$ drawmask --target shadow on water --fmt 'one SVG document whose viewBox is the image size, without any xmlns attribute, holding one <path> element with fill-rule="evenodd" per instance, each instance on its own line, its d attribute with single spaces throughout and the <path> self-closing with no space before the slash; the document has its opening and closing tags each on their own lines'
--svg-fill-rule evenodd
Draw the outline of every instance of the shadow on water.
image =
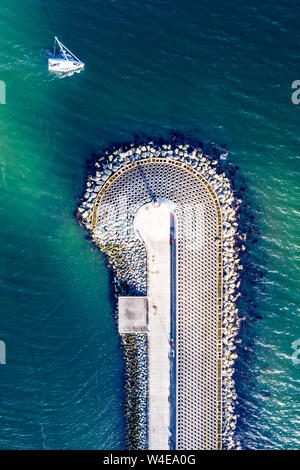
<svg viewBox="0 0 300 470">
<path fill-rule="evenodd" d="M 110 143 L 103 149 L 100 152 L 96 151 L 91 152 L 85 162 L 84 167 L 85 173 L 87 177 L 95 172 L 95 163 L 99 161 L 106 163 L 107 161 L 108 155 L 121 148 L 125 151 L 129 150 L 133 146 L 144 145 L 151 142 L 156 146 L 160 147 L 165 144 L 171 144 L 172 149 L 176 148 L 179 145 L 185 145 L 185 144 L 202 149 L 204 153 L 214 159 L 219 159 L 226 148 L 226 144 L 219 145 L 207 140 L 202 142 L 198 136 L 202 135 L 200 131 L 196 131 L 190 134 L 184 134 L 182 131 L 173 129 L 164 129 L 156 133 L 154 132 L 152 136 L 141 132 L 138 134 L 132 133 L 132 140 L 120 141 L 115 141 Z M 226 165 L 221 160 L 220 162 L 222 171 L 225 171 Z M 82 192 L 85 191 L 86 185 L 84 181 L 82 184 Z"/>
<path fill-rule="evenodd" d="M 258 418 L 256 411 L 260 406 L 254 392 L 260 372 L 257 366 L 257 338 L 258 324 L 262 318 L 262 314 L 258 310 L 259 300 L 265 290 L 263 279 L 267 271 L 268 255 L 261 248 L 261 241 L 262 237 L 261 230 L 263 226 L 262 215 L 254 194 L 246 185 L 243 177 L 237 172 L 238 168 L 229 165 L 229 176 L 231 176 L 236 196 L 242 200 L 239 213 L 239 230 L 241 234 L 246 234 L 247 240 L 242 243 L 246 249 L 239 252 L 243 269 L 241 273 L 241 279 L 240 296 L 237 303 L 240 318 L 242 319 L 236 345 L 238 357 L 235 369 L 234 378 L 236 383 L 237 401 L 236 412 L 238 416 L 236 435 L 240 442 L 242 449 L 250 449 L 254 446 L 249 439 L 252 425 Z M 269 396 L 269 392 L 265 391 L 265 396 Z M 265 447 L 262 442 L 261 448 Z"/>
</svg>

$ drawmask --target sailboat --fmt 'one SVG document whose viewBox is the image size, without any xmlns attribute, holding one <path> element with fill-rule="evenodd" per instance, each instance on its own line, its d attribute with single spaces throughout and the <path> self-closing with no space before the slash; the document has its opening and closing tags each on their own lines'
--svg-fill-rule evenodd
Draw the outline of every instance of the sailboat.
<svg viewBox="0 0 300 470">
<path fill-rule="evenodd" d="M 83 69 L 85 64 L 72 53 L 67 47 L 62 44 L 55 35 L 54 48 L 54 52 L 52 58 L 48 58 L 48 70 L 51 72 L 61 73 L 78 72 Z M 58 54 L 56 51 L 56 44 L 60 48 Z"/>
</svg>

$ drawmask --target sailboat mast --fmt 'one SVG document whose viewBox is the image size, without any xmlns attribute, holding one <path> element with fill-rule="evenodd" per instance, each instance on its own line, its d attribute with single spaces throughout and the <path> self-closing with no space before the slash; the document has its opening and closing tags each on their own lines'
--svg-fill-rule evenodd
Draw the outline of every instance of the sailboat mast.
<svg viewBox="0 0 300 470">
<path fill-rule="evenodd" d="M 64 56 L 67 61 L 69 61 L 68 57 L 66 56 L 63 44 L 59 41 L 57 37 L 55 35 L 55 40 L 56 40 L 60 48 L 60 49 Z"/>
</svg>

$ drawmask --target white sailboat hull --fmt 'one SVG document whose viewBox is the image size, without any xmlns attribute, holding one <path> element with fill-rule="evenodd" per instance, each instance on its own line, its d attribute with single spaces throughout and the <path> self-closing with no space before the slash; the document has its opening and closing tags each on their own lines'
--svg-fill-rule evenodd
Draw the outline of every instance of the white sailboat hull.
<svg viewBox="0 0 300 470">
<path fill-rule="evenodd" d="M 75 71 L 73 72 L 78 71 L 84 68 L 84 63 L 73 60 L 67 60 L 59 58 L 57 59 L 48 59 L 48 70 L 51 72 L 61 73 L 65 73 Z"/>
</svg>

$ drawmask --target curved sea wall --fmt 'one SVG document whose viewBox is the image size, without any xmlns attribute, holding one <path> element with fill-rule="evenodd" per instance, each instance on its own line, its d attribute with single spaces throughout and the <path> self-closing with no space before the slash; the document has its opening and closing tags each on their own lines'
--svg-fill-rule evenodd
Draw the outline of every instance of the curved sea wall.
<svg viewBox="0 0 300 470">
<path fill-rule="evenodd" d="M 98 208 L 101 197 L 110 181 L 114 181 L 114 176 L 134 162 L 140 162 L 151 159 L 159 158 L 171 163 L 178 162 L 200 175 L 217 197 L 222 217 L 222 277 L 223 294 L 222 301 L 222 448 L 227 449 L 240 448 L 234 437 L 237 418 L 235 411 L 236 394 L 233 376 L 236 357 L 237 359 L 235 340 L 240 324 L 236 302 L 239 296 L 240 277 L 239 272 L 242 268 L 239 257 L 239 251 L 245 249 L 241 243 L 244 238 L 238 231 L 238 213 L 240 201 L 235 197 L 231 182 L 222 169 L 219 161 L 204 153 L 201 148 L 185 144 L 175 146 L 170 144 L 157 145 L 152 142 L 139 145 L 131 144 L 112 151 L 106 150 L 95 163 L 94 173 L 87 178 L 85 194 L 78 208 L 77 216 L 79 223 L 84 225 L 91 235 L 94 243 L 107 255 L 108 265 L 113 269 L 116 296 L 123 295 L 147 295 L 146 262 L 146 253 L 144 245 L 136 237 L 132 226 L 134 214 L 130 214 L 122 219 L 112 216 L 105 219 L 105 223 L 98 224 Z M 147 336 L 142 334 L 127 334 L 122 336 L 126 376 L 126 389 L 127 449 L 146 449 L 148 444 L 147 437 Z M 109 206 L 107 212 L 111 211 Z"/>
</svg>

